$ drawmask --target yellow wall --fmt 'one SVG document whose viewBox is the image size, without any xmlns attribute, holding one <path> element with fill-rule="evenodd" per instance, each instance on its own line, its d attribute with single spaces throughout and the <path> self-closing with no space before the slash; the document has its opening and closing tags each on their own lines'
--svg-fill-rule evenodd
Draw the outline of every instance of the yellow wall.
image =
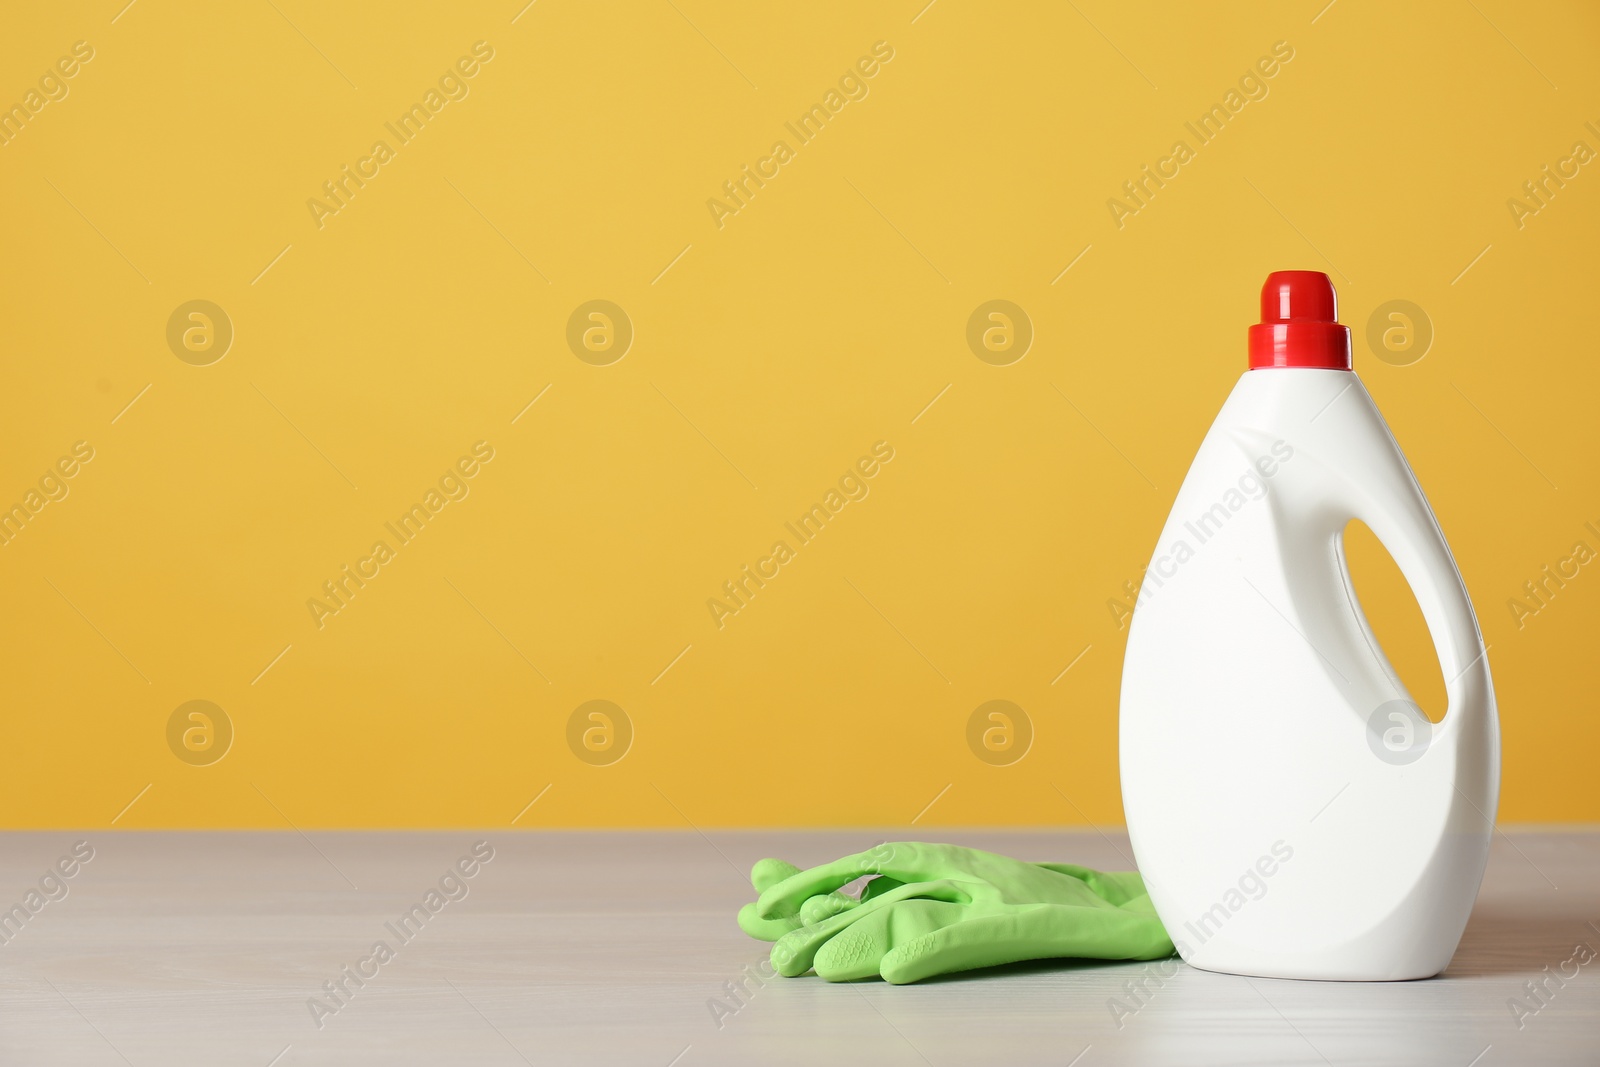
<svg viewBox="0 0 1600 1067">
<path fill-rule="evenodd" d="M 1585 5 L 1475 5 L 1248 4 L 1205 14 L 1189 5 L 824 4 L 499 2 L 410 15 L 308 3 L 196 5 L 107 1 L 10 15 L 0 43 L 0 102 L 20 102 L 79 40 L 93 53 L 1 150 L 0 503 L 20 502 L 77 442 L 93 454 L 0 552 L 5 747 L 0 816 L 6 826 L 655 826 L 1117 823 L 1116 702 L 1124 635 L 1107 603 L 1138 577 L 1199 439 L 1244 365 L 1244 333 L 1268 270 L 1312 267 L 1334 275 L 1362 374 L 1408 453 L 1458 557 L 1491 645 L 1505 737 L 1504 820 L 1600 819 L 1600 787 L 1578 757 L 1595 751 L 1600 575 L 1587 567 L 1520 625 L 1507 602 L 1581 541 L 1600 550 L 1594 306 L 1600 165 L 1586 164 L 1536 213 L 1507 206 L 1543 168 L 1600 146 L 1599 14 Z M 1440 691 L 1414 607 L 1369 539 L 1356 544 L 1370 607 L 1420 694 Z M 1024 708 L 1034 739 L 1020 762 L 989 766 L 968 749 L 969 717 L 991 699 Z M 1023 308 L 1034 337 L 1021 361 L 997 367 L 968 348 L 968 317 L 997 298 Z M 634 736 L 620 763 L 586 764 L 569 745 L 569 718 L 590 699 L 624 708 Z M 1424 358 L 1401 366 L 1374 358 L 1367 323 L 1395 299 L 1420 307 L 1435 335 Z M 621 360 L 579 359 L 566 340 L 573 310 L 595 299 L 624 308 L 634 336 Z M 878 447 L 867 490 L 803 547 L 784 528 Z M 706 602 L 783 539 L 796 551 L 758 595 L 718 627 Z M 383 539 L 395 553 L 342 609 L 316 618 L 306 603 Z M 465 458 L 473 474 L 410 545 L 385 530 Z M 169 319 L 194 299 L 222 308 L 234 335 L 223 358 L 198 335 L 169 346 Z M 465 56 L 471 73 L 408 144 L 387 129 Z M 1137 212 L 1107 204 L 1182 139 L 1194 154 Z M 1276 49 L 1250 99 L 1206 145 L 1187 128 Z M 850 99 L 807 144 L 786 128 L 877 50 Z M 707 205 L 782 140 L 792 155 L 737 212 Z M 223 708 L 233 738 L 180 759 L 192 700 Z M 382 141 L 393 153 L 337 211 L 321 190 Z"/>
</svg>

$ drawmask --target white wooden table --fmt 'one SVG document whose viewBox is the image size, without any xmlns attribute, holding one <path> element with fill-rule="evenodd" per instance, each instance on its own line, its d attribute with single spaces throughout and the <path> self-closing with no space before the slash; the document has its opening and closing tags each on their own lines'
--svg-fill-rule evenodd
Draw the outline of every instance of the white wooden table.
<svg viewBox="0 0 1600 1067">
<path fill-rule="evenodd" d="M 0 853 L 0 906 L 37 904 L 36 912 L 0 922 L 0 1065 L 169 1065 L 452 1064 L 882 1064 L 1065 1064 L 1468 1065 L 1600 1063 L 1600 958 L 1559 984 L 1553 979 L 1580 943 L 1600 952 L 1600 832 L 1517 830 L 1497 837 L 1489 873 L 1463 944 L 1444 978 L 1403 984 L 1335 984 L 1250 980 L 1179 968 L 1129 1015 L 1113 1008 L 1150 964 L 1033 963 L 897 988 L 874 981 L 831 986 L 813 977 L 770 980 L 733 1000 L 727 991 L 768 949 L 739 933 L 732 915 L 752 895 L 742 879 L 754 859 L 775 854 L 805 867 L 889 839 L 944 839 L 1022 857 L 1122 868 L 1126 841 L 1115 834 L 928 831 L 589 833 L 492 830 L 475 833 L 6 833 Z M 428 913 L 426 894 L 481 840 L 495 855 L 440 891 Z M 1547 980 L 1543 1005 L 1517 1019 L 1511 1000 L 1534 1006 L 1525 982 Z M 390 927 L 415 903 L 424 909 L 403 940 Z M 87 840 L 94 858 L 73 866 L 71 848 Z M 323 985 L 338 980 L 350 994 L 333 1001 Z M 73 877 L 45 877 L 64 856 Z M 394 949 L 387 962 L 372 956 L 379 939 Z M 343 967 L 369 972 L 358 988 Z"/>
</svg>

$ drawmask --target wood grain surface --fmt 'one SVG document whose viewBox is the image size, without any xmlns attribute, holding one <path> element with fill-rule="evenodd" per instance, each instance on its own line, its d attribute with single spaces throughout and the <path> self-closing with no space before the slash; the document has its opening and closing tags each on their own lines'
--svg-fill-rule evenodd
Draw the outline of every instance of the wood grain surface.
<svg viewBox="0 0 1600 1067">
<path fill-rule="evenodd" d="M 0 925 L 0 1063 L 93 1065 L 598 1064 L 687 1067 L 703 1064 L 1127 1064 L 1488 1065 L 1600 1063 L 1600 963 L 1570 964 L 1578 945 L 1600 950 L 1600 832 L 1517 830 L 1497 835 L 1488 876 L 1462 945 L 1443 978 L 1395 985 L 1246 980 L 1173 965 L 1129 991 L 1154 965 L 1057 962 L 1021 965 L 896 988 L 877 981 L 832 985 L 815 978 L 748 980 L 767 952 L 733 924 L 751 862 L 772 854 L 806 867 L 890 839 L 944 839 L 1019 856 L 1125 869 L 1128 844 L 1122 834 L 908 831 L 764 832 L 536 832 L 508 829 L 443 833 L 9 832 L 0 851 L 0 907 L 23 906 Z M 342 981 L 349 995 L 329 999 L 323 983 Z M 427 918 L 397 926 L 415 904 Z M 390 945 L 392 959 L 373 958 L 377 941 Z M 356 987 L 344 967 L 372 974 Z"/>
</svg>

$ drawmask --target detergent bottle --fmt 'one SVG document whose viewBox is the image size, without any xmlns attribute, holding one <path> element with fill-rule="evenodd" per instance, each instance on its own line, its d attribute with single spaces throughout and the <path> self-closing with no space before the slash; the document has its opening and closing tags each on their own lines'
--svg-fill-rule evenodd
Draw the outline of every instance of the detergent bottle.
<svg viewBox="0 0 1600 1067">
<path fill-rule="evenodd" d="M 1437 521 L 1389 428 L 1351 366 L 1350 331 L 1337 322 L 1334 286 L 1320 271 L 1271 273 L 1261 294 L 1262 321 L 1249 330 L 1249 364 L 1204 439 L 1175 501 L 1136 600 L 1123 667 L 1119 743 L 1123 801 L 1133 849 L 1157 912 L 1187 963 L 1208 970 L 1265 977 L 1338 980 L 1402 980 L 1435 976 L 1448 965 L 1462 934 L 1485 870 L 1498 798 L 1500 754 L 1497 713 L 1485 647 L 1468 594 Z M 1434 723 L 1415 704 L 1374 637 L 1352 587 L 1342 541 L 1351 519 L 1364 521 L 1393 557 L 1421 607 L 1444 677 L 1448 706 Z"/>
</svg>

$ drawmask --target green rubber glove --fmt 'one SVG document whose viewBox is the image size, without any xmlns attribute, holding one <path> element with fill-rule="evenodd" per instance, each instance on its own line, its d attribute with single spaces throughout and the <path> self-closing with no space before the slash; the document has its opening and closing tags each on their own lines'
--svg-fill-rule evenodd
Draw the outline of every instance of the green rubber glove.
<svg viewBox="0 0 1600 1067">
<path fill-rule="evenodd" d="M 828 981 L 846 981 L 879 975 L 894 985 L 914 982 L 930 976 L 1024 960 L 1062 957 L 1147 960 L 1172 956 L 1174 946 L 1152 907 L 1140 876 L 1134 872 L 1104 873 L 1073 865 L 1027 863 L 979 850 L 950 845 L 900 842 L 886 844 L 803 872 L 777 859 L 760 860 L 751 871 L 759 900 L 742 908 L 737 921 L 747 934 L 775 942 L 770 959 L 778 973 L 794 977 L 811 969 Z M 876 875 L 855 899 L 837 890 L 865 875 Z"/>
</svg>

